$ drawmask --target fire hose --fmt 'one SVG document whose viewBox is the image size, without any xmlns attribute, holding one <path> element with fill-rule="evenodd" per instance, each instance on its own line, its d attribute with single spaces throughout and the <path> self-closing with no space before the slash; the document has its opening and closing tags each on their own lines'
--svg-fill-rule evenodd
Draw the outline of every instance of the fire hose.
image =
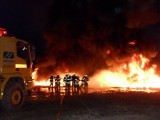
<svg viewBox="0 0 160 120">
<path fill-rule="evenodd" d="M 62 112 L 62 107 L 65 95 L 64 94 L 61 98 L 60 102 L 60 106 L 56 117 L 56 120 L 60 120 L 61 110 Z M 89 120 L 89 117 L 91 114 L 89 107 L 83 102 L 80 100 L 76 98 L 73 99 L 77 99 L 75 100 L 80 102 L 78 103 L 80 103 L 85 107 L 88 112 L 88 120 Z"/>
<path fill-rule="evenodd" d="M 60 120 L 60 116 L 62 109 L 63 102 L 65 95 L 66 94 L 62 95 L 60 102 L 60 106 L 56 117 L 56 120 Z"/>
</svg>

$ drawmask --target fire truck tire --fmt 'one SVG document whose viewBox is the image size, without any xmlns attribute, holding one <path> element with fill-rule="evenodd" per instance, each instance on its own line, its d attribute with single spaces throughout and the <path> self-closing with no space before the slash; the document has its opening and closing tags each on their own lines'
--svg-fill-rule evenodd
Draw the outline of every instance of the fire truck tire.
<svg viewBox="0 0 160 120">
<path fill-rule="evenodd" d="M 6 86 L 4 92 L 3 98 L 2 101 L 2 105 L 3 109 L 8 111 L 9 110 L 19 110 L 19 108 L 21 108 L 24 103 L 25 96 L 23 90 L 22 85 L 20 83 L 14 82 L 9 82 Z"/>
</svg>

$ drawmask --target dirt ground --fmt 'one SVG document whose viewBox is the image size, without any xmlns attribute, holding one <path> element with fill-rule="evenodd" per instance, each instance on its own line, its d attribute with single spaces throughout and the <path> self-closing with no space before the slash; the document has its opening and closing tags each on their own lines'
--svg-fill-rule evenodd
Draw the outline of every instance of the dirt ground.
<svg viewBox="0 0 160 120">
<path fill-rule="evenodd" d="M 20 111 L 8 112 L 0 112 L 0 120 L 160 120 L 160 93 L 155 93 L 133 92 L 110 92 L 112 93 L 104 92 L 93 92 L 95 93 L 68 95 L 62 95 L 48 94 L 40 93 L 40 94 L 29 97 L 27 97 L 25 104 L 21 110 Z"/>
</svg>

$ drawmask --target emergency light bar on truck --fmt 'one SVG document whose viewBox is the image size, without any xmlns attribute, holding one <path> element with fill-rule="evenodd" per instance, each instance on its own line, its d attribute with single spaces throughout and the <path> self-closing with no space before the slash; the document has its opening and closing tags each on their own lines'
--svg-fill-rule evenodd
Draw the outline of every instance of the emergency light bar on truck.
<svg viewBox="0 0 160 120">
<path fill-rule="evenodd" d="M 0 36 L 7 35 L 7 33 L 6 29 L 2 28 L 0 28 Z"/>
</svg>

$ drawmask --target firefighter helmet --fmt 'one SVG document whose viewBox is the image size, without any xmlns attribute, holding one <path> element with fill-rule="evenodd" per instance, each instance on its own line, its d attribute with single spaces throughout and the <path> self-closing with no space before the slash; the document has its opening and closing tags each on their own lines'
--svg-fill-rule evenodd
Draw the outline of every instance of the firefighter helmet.
<svg viewBox="0 0 160 120">
<path fill-rule="evenodd" d="M 86 77 L 88 77 L 88 75 L 83 75 Z"/>
</svg>

